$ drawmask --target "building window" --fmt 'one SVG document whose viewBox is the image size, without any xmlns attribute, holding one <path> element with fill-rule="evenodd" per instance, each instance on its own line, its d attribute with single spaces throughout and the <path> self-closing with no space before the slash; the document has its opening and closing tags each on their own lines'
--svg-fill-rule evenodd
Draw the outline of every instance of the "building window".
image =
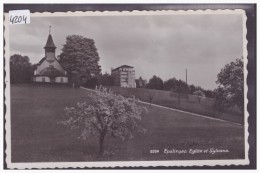
<svg viewBox="0 0 260 173">
<path fill-rule="evenodd" d="M 63 83 L 63 78 L 60 78 L 60 82 Z"/>
<path fill-rule="evenodd" d="M 42 80 L 42 82 L 45 82 L 45 77 L 43 77 Z"/>
</svg>

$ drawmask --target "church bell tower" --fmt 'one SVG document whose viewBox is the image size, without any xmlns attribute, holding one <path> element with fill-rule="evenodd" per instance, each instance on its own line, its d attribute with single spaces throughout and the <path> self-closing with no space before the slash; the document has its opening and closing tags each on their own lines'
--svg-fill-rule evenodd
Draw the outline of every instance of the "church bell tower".
<svg viewBox="0 0 260 173">
<path fill-rule="evenodd" d="M 49 28 L 49 35 L 47 41 L 47 42 L 44 48 L 45 50 L 45 54 L 46 60 L 52 62 L 50 61 L 55 61 L 55 53 L 56 47 L 53 41 L 51 34 L 51 25 Z"/>
</svg>

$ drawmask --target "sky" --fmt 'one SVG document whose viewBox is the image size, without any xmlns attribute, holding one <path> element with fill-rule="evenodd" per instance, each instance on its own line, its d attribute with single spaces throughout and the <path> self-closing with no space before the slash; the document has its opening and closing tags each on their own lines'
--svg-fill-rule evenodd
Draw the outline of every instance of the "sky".
<svg viewBox="0 0 260 173">
<path fill-rule="evenodd" d="M 243 46 L 242 15 L 236 14 L 210 14 L 196 15 L 172 15 L 158 16 L 154 15 L 144 16 L 107 16 L 61 17 L 35 17 L 31 18 L 31 23 L 26 25 L 14 25 L 10 26 L 10 53 L 12 55 L 17 53 L 30 58 L 31 63 L 37 63 L 40 59 L 44 57 L 44 47 L 46 43 L 49 32 L 49 26 L 52 26 L 51 32 L 56 48 L 56 57 L 59 55 L 68 35 L 81 35 L 88 38 L 94 39 L 100 58 L 100 64 L 102 69 L 102 73 L 106 72 L 111 73 L 111 68 L 115 68 L 121 65 L 128 65 L 133 66 L 136 72 L 136 78 L 141 77 L 148 80 L 154 75 L 161 77 L 164 80 L 174 77 L 185 81 L 185 70 L 188 69 L 188 84 L 192 84 L 208 89 L 215 89 L 217 86 L 216 82 L 218 72 L 228 63 L 243 55 Z"/>
</svg>

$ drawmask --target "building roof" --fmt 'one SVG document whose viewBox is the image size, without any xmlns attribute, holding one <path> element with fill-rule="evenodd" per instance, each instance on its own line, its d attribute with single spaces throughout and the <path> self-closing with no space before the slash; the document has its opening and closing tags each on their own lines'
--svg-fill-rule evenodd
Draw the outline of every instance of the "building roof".
<svg viewBox="0 0 260 173">
<path fill-rule="evenodd" d="M 123 66 L 120 66 L 112 70 L 113 71 L 118 70 L 120 68 L 134 68 L 134 67 L 126 65 L 121 65 Z"/>
<path fill-rule="evenodd" d="M 39 65 L 44 62 L 44 60 L 47 58 L 45 57 L 43 58 L 36 64 Z"/>
<path fill-rule="evenodd" d="M 47 41 L 47 42 L 44 48 L 56 48 L 56 47 L 53 41 L 51 34 L 49 34 Z"/>
<path fill-rule="evenodd" d="M 46 57 L 43 57 L 37 64 L 37 65 L 41 65 L 46 59 Z M 55 57 L 55 59 L 58 63 L 60 61 Z"/>
<path fill-rule="evenodd" d="M 64 73 L 60 71 L 55 68 L 51 67 L 48 67 L 44 69 L 37 75 L 40 76 L 44 76 L 55 77 L 62 76 L 66 76 Z"/>
</svg>

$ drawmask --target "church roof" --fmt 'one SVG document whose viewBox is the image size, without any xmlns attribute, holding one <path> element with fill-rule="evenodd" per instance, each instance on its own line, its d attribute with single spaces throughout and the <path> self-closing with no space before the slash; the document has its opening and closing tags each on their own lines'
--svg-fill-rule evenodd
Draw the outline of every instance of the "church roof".
<svg viewBox="0 0 260 173">
<path fill-rule="evenodd" d="M 46 57 L 43 57 L 37 64 L 37 65 L 41 65 L 46 59 Z M 60 61 L 55 57 L 55 59 L 58 63 Z"/>
<path fill-rule="evenodd" d="M 42 76 L 56 77 L 61 76 L 67 76 L 62 72 L 60 71 L 55 68 L 51 67 L 48 67 L 44 69 L 37 75 Z"/>
<path fill-rule="evenodd" d="M 43 58 L 39 61 L 37 65 L 39 65 L 45 61 L 43 60 L 47 59 L 45 57 Z"/>
<path fill-rule="evenodd" d="M 51 34 L 49 34 L 47 41 L 47 42 L 44 48 L 56 48 L 56 47 L 53 41 Z"/>
</svg>

